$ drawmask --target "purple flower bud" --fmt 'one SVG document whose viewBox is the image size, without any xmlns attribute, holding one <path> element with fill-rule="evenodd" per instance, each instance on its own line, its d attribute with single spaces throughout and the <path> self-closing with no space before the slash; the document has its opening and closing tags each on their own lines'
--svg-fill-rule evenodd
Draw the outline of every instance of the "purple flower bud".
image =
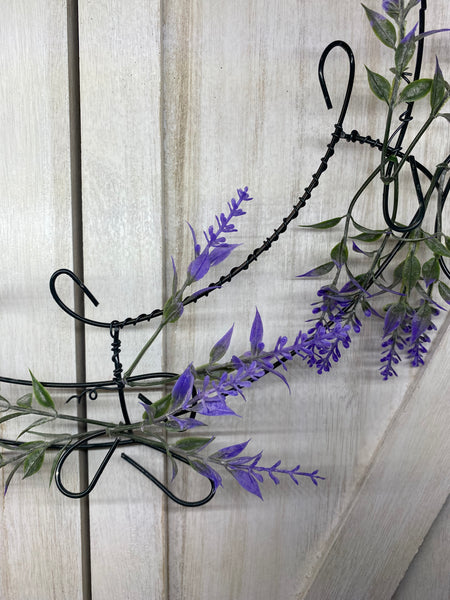
<svg viewBox="0 0 450 600">
<path fill-rule="evenodd" d="M 192 365 L 189 365 L 178 379 L 173 388 L 171 393 L 173 400 L 173 408 L 183 407 L 182 406 L 189 401 L 192 395 L 193 384 L 194 382 L 194 377 L 191 369 Z"/>
<path fill-rule="evenodd" d="M 259 313 L 256 308 L 256 314 L 252 326 L 250 335 L 251 349 L 251 353 L 254 357 L 261 351 L 263 350 L 264 346 L 262 342 L 263 336 L 263 326 L 261 318 Z"/>
<path fill-rule="evenodd" d="M 402 39 L 400 43 L 403 44 L 407 44 L 413 37 L 414 39 L 416 29 L 418 25 L 418 23 L 416 23 L 416 24 L 410 32 Z"/>
</svg>

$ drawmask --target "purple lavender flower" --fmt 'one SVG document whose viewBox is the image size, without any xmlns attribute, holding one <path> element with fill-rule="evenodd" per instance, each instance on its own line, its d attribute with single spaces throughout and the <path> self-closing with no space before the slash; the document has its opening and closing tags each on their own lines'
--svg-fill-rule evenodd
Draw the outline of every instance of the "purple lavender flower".
<svg viewBox="0 0 450 600">
<path fill-rule="evenodd" d="M 279 483 L 278 474 L 288 475 L 295 484 L 298 485 L 298 476 L 305 476 L 310 478 L 314 485 L 318 486 L 318 480 L 322 480 L 325 478 L 318 475 L 318 469 L 310 473 L 300 471 L 300 464 L 292 469 L 284 469 L 280 468 L 281 460 L 268 467 L 259 466 L 259 462 L 262 456 L 262 451 L 254 456 L 238 456 L 245 450 L 250 440 L 229 446 L 218 451 L 208 457 L 208 461 L 212 461 L 221 464 L 228 471 L 245 490 L 263 499 L 259 485 L 264 479 L 263 475 L 267 473 L 272 480 L 277 486 Z"/>
<path fill-rule="evenodd" d="M 311 354 L 308 360 L 308 366 L 315 366 L 319 375 L 330 370 L 333 362 L 338 362 L 341 356 L 340 347 L 340 343 L 345 348 L 349 347 L 351 340 L 349 335 L 350 325 L 338 322 L 328 329 L 321 322 L 317 322 L 315 327 L 309 330 L 310 338 L 307 347 Z"/>
<path fill-rule="evenodd" d="M 215 232 L 213 226 L 208 227 L 208 233 L 204 232 L 206 243 L 206 247 L 202 250 L 200 244 L 198 244 L 194 230 L 188 223 L 193 237 L 195 258 L 190 264 L 188 268 L 188 276 L 187 285 L 200 280 L 206 275 L 211 267 L 219 264 L 224 261 L 238 244 L 227 244 L 224 234 L 236 232 L 237 230 L 232 222 L 233 218 L 246 214 L 240 207 L 243 202 L 252 200 L 248 193 L 248 187 L 242 189 L 238 189 L 238 200 L 233 199 L 228 203 L 229 211 L 228 217 L 223 213 L 216 217 L 217 229 Z"/>
</svg>

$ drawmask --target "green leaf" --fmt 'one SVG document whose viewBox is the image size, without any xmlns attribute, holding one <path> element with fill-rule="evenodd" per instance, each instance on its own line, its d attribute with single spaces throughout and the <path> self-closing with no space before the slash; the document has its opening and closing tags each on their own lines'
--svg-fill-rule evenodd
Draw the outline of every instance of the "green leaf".
<svg viewBox="0 0 450 600">
<path fill-rule="evenodd" d="M 57 417 L 41 417 L 35 421 L 30 425 L 20 432 L 16 439 L 18 439 L 27 432 L 36 427 L 47 423 L 52 421 Z"/>
<path fill-rule="evenodd" d="M 450 287 L 445 284 L 445 283 L 440 281 L 438 285 L 438 289 L 440 294 L 442 298 L 446 303 L 450 304 Z"/>
<path fill-rule="evenodd" d="M 31 407 L 32 401 L 32 393 L 27 393 L 19 398 L 16 403 L 18 406 L 22 407 L 27 408 Z"/>
<path fill-rule="evenodd" d="M 384 101 L 389 104 L 391 89 L 389 82 L 383 76 L 376 73 L 372 71 L 366 66 L 369 84 L 370 88 L 377 98 Z"/>
<path fill-rule="evenodd" d="M 438 115 L 436 115 L 444 118 L 448 121 L 450 122 L 450 113 L 438 113 Z"/>
<path fill-rule="evenodd" d="M 2 396 L 0 396 L 0 412 L 4 412 L 9 410 L 11 408 L 11 404 L 10 403 L 7 399 Z"/>
<path fill-rule="evenodd" d="M 434 257 L 425 262 L 422 266 L 422 276 L 424 280 L 427 287 L 432 283 L 439 279 L 440 272 L 439 261 Z"/>
<path fill-rule="evenodd" d="M 446 236 L 445 234 L 444 238 L 445 242 L 445 246 L 450 250 L 450 236 Z"/>
<path fill-rule="evenodd" d="M 380 239 L 383 234 L 384 233 L 370 233 L 366 232 L 360 234 L 356 236 L 351 236 L 351 239 L 353 239 L 366 242 L 374 242 Z"/>
<path fill-rule="evenodd" d="M 343 238 L 331 251 L 330 255 L 332 259 L 336 264 L 339 267 L 346 263 L 348 259 L 348 250 L 346 242 Z"/>
<path fill-rule="evenodd" d="M 319 277 L 330 272 L 336 266 L 334 262 L 330 261 L 319 266 L 303 274 L 298 276 L 299 277 Z"/>
<path fill-rule="evenodd" d="M 375 34 L 383 44 L 393 49 L 395 48 L 397 36 L 395 28 L 393 24 L 381 14 L 369 8 L 362 4 L 368 18 L 370 24 Z"/>
<path fill-rule="evenodd" d="M 355 221 L 352 216 L 351 220 L 354 226 L 357 230 L 364 233 L 377 234 L 381 234 L 386 233 L 386 230 L 373 229 L 367 228 L 361 225 Z"/>
<path fill-rule="evenodd" d="M 401 92 L 398 99 L 398 103 L 405 102 L 413 102 L 418 100 L 424 97 L 430 92 L 432 84 L 432 80 L 424 78 L 412 82 L 406 86 Z"/>
<path fill-rule="evenodd" d="M 154 419 L 158 418 L 166 414 L 169 410 L 171 406 L 172 402 L 172 394 L 168 394 L 152 404 Z"/>
<path fill-rule="evenodd" d="M 16 464 L 9 474 L 4 487 L 4 495 L 6 494 L 10 484 L 13 477 L 17 471 L 21 466 L 23 464 L 24 460 L 22 460 Z"/>
<path fill-rule="evenodd" d="M 166 302 L 163 308 L 163 317 L 166 322 L 174 323 L 180 318 L 183 313 L 184 307 L 181 299 L 177 293 L 175 296 L 171 296 Z"/>
<path fill-rule="evenodd" d="M 210 438 L 202 437 L 191 437 L 187 438 L 181 439 L 175 443 L 175 447 L 184 451 L 189 452 L 195 452 L 201 449 L 206 446 L 213 441 L 214 437 L 208 437 Z"/>
<path fill-rule="evenodd" d="M 346 215 L 343 215 L 343 216 L 330 219 L 326 220 L 316 223 L 308 225 L 301 225 L 299 226 L 305 228 L 324 229 L 328 229 L 336 226 Z"/>
<path fill-rule="evenodd" d="M 395 59 L 396 71 L 400 74 L 404 72 L 408 65 L 415 51 L 415 44 L 414 37 L 405 43 L 400 43 L 396 49 L 395 54 Z"/>
<path fill-rule="evenodd" d="M 26 458 L 24 462 L 24 472 L 23 479 L 31 476 L 39 471 L 43 465 L 45 454 L 47 448 L 46 446 L 38 448 L 30 452 Z"/>
<path fill-rule="evenodd" d="M 438 239 L 434 237 L 430 237 L 425 239 L 425 243 L 431 251 L 437 255 L 441 256 L 450 257 L 450 252 Z"/>
<path fill-rule="evenodd" d="M 436 57 L 436 67 L 435 72 L 432 83 L 431 89 L 430 100 L 431 110 L 432 114 L 437 115 L 439 110 L 442 106 L 444 102 L 446 95 L 446 87 L 444 78 L 437 59 Z"/>
<path fill-rule="evenodd" d="M 392 287 L 394 287 L 399 283 L 402 281 L 402 274 L 405 262 L 406 261 L 403 261 L 397 265 L 394 269 L 393 274 L 393 280 Z"/>
<path fill-rule="evenodd" d="M 408 293 L 412 290 L 420 277 L 421 269 L 420 262 L 411 252 L 405 260 L 404 265 L 402 271 L 402 284 L 406 289 Z"/>
<path fill-rule="evenodd" d="M 56 411 L 55 405 L 49 393 L 40 382 L 36 379 L 30 370 L 30 373 L 32 380 L 33 393 L 38 403 L 47 408 L 51 408 Z"/>
<path fill-rule="evenodd" d="M 0 424 L 17 417 L 23 416 L 23 413 L 21 412 L 14 412 L 16 413 L 11 413 L 0 418 Z"/>
</svg>

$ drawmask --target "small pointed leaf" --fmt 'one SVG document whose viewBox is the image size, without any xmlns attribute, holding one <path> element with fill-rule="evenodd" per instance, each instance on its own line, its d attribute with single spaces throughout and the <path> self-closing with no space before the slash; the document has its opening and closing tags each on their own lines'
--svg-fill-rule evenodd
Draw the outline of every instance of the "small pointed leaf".
<svg viewBox="0 0 450 600">
<path fill-rule="evenodd" d="M 371 26 L 375 34 L 383 44 L 393 49 L 395 48 L 397 36 L 396 35 L 396 31 L 394 25 L 383 15 L 363 5 L 362 5 L 365 11 Z"/>
<path fill-rule="evenodd" d="M 334 218 L 326 220 L 316 223 L 312 224 L 300 225 L 300 227 L 306 228 L 323 229 L 327 229 L 335 227 L 345 216 L 346 215 L 343 216 Z"/>
<path fill-rule="evenodd" d="M 423 78 L 412 82 L 405 87 L 401 92 L 398 99 L 398 103 L 405 102 L 413 102 L 418 100 L 422 98 L 428 94 L 431 90 L 432 80 Z"/>
<path fill-rule="evenodd" d="M 38 472 L 41 468 L 43 464 L 46 450 L 46 447 L 42 447 L 34 450 L 30 452 L 24 462 L 24 473 L 23 477 L 24 479 Z"/>
<path fill-rule="evenodd" d="M 55 405 L 49 393 L 45 388 L 34 376 L 30 370 L 30 373 L 32 380 L 33 393 L 38 403 L 47 408 L 51 408 L 55 411 Z"/>
<path fill-rule="evenodd" d="M 384 101 L 389 104 L 391 90 L 391 86 L 386 78 L 372 71 L 366 66 L 367 75 L 370 88 L 377 98 Z"/>
<path fill-rule="evenodd" d="M 178 440 L 175 444 L 175 448 L 183 450 L 187 452 L 196 452 L 205 447 L 213 441 L 214 437 L 190 437 Z"/>
<path fill-rule="evenodd" d="M 404 262 L 402 273 L 402 282 L 408 293 L 413 289 L 417 282 L 420 276 L 421 270 L 420 262 L 415 256 L 414 254 L 410 253 Z"/>
<path fill-rule="evenodd" d="M 319 277 L 330 272 L 336 266 L 334 262 L 330 261 L 319 266 L 301 275 L 297 276 L 297 277 L 301 278 L 302 277 Z"/>
</svg>

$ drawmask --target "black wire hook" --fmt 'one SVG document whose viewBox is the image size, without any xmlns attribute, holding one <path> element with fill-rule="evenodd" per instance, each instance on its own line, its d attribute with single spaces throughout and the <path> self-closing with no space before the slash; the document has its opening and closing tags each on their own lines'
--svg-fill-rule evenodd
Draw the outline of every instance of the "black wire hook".
<svg viewBox="0 0 450 600">
<path fill-rule="evenodd" d="M 106 430 L 104 429 L 92 434 L 64 449 L 58 461 L 55 472 L 55 480 L 58 490 L 64 495 L 70 498 L 77 499 L 85 497 L 91 493 L 118 446 L 136 444 L 144 445 L 167 455 L 167 449 L 147 443 L 141 443 L 134 440 L 121 440 L 118 436 L 113 442 L 94 444 L 87 444 L 86 442 L 106 434 Z M 106 447 L 108 451 L 90 482 L 85 489 L 78 492 L 73 492 L 67 489 L 62 482 L 62 468 L 65 462 L 74 451 L 79 450 L 83 450 L 90 451 L 96 449 L 101 449 Z M 151 473 L 136 461 L 122 452 L 121 457 L 139 471 L 153 483 L 168 497 L 173 501 L 178 504 L 185 507 L 195 507 L 202 506 L 209 502 L 214 497 L 216 490 L 215 482 L 210 478 L 211 490 L 203 499 L 196 501 L 187 501 L 180 498 L 174 494 L 160 481 Z M 177 453 L 171 452 L 171 457 L 188 465 L 187 459 Z"/>
<path fill-rule="evenodd" d="M 420 226 L 424 218 L 426 210 L 422 189 L 418 173 L 417 164 L 415 158 L 411 155 L 408 162 L 410 166 L 418 202 L 419 207 L 409 225 L 397 225 L 389 214 L 389 208 L 388 204 L 389 198 L 389 185 L 385 183 L 383 190 L 383 216 L 387 227 L 394 231 L 401 233 L 406 233 L 415 229 Z"/>
<path fill-rule="evenodd" d="M 355 64 L 353 52 L 348 44 L 341 40 L 336 40 L 328 45 L 323 52 L 320 59 L 318 69 L 318 74 L 320 86 L 328 109 L 333 107 L 325 80 L 324 73 L 324 66 L 329 53 L 336 47 L 341 47 L 346 52 L 349 63 L 349 72 L 347 86 L 345 96 L 342 105 L 341 111 L 338 119 L 337 126 L 342 127 L 342 126 L 349 104 L 353 86 L 355 73 Z"/>
<path fill-rule="evenodd" d="M 55 271 L 50 278 L 49 285 L 52 297 L 61 309 L 75 319 L 92 326 L 107 328 L 110 328 L 111 323 L 95 321 L 78 314 L 67 306 L 60 298 L 55 286 L 57 278 L 64 274 L 69 276 L 78 286 L 86 296 L 90 299 L 94 306 L 98 306 L 99 302 L 81 280 L 69 269 L 60 269 Z"/>
<path fill-rule="evenodd" d="M 87 450 L 94 448 L 86 444 L 87 441 L 106 434 L 106 430 L 102 430 L 96 432 L 73 444 L 64 451 L 62 453 L 58 461 L 55 472 L 55 482 L 59 491 L 69 498 L 82 498 L 91 493 L 115 451 L 120 442 L 120 438 L 116 438 L 109 448 L 107 453 L 92 479 L 85 489 L 78 492 L 72 492 L 63 485 L 61 479 L 61 471 L 65 462 L 72 453 L 73 452 L 82 448 L 83 447 Z"/>
</svg>

